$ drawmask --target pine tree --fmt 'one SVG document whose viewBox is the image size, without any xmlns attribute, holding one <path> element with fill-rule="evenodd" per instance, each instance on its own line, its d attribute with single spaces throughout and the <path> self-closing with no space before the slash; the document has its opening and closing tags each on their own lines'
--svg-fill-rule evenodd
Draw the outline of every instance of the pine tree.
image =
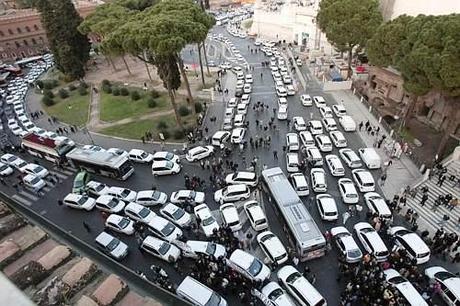
<svg viewBox="0 0 460 306">
<path fill-rule="evenodd" d="M 41 21 L 45 29 L 49 43 L 51 52 L 53 53 L 57 68 L 61 71 L 68 77 L 72 79 L 81 79 L 85 74 L 85 65 L 89 58 L 90 44 L 86 36 L 82 35 L 77 29 L 82 21 L 71 0 L 36 0 L 35 5 L 41 14 Z"/>
</svg>

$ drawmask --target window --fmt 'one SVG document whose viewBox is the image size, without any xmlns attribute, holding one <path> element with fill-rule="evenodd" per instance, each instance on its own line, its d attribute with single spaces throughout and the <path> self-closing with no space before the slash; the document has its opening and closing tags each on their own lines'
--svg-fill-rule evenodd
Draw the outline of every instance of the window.
<svg viewBox="0 0 460 306">
<path fill-rule="evenodd" d="M 25 26 L 25 28 L 27 32 L 31 32 L 30 27 L 29 26 Z"/>
<path fill-rule="evenodd" d="M 4 36 L 4 32 L 2 31 L 0 31 L 0 36 L 4 37 L 2 36 Z"/>
<path fill-rule="evenodd" d="M 13 35 L 13 31 L 10 29 L 8 29 L 9 34 L 12 35 Z"/>
<path fill-rule="evenodd" d="M 40 28 L 36 25 L 34 25 L 34 30 L 38 31 L 39 29 Z"/>
<path fill-rule="evenodd" d="M 35 39 L 36 38 L 32 38 L 31 40 L 33 45 L 36 45 L 37 43 Z"/>
<path fill-rule="evenodd" d="M 21 46 L 19 42 L 16 41 L 15 44 L 18 49 L 20 46 Z"/>
<path fill-rule="evenodd" d="M 23 40 L 24 45 L 27 46 L 28 46 L 28 41 L 27 40 Z"/>
<path fill-rule="evenodd" d="M 22 33 L 21 27 L 20 29 L 18 26 L 17 31 L 19 34 Z"/>
</svg>

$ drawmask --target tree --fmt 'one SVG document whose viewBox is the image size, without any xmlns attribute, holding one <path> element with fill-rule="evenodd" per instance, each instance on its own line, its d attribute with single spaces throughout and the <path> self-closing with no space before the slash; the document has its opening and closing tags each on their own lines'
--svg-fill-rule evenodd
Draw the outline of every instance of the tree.
<svg viewBox="0 0 460 306">
<path fill-rule="evenodd" d="M 447 97 L 448 107 L 454 109 L 458 108 L 458 99 L 452 99 L 460 96 L 460 14 L 450 14 L 452 15 L 430 16 L 418 15 L 417 17 L 401 16 L 392 21 L 381 25 L 368 45 L 368 53 L 371 63 L 383 67 L 392 66 L 400 72 L 404 82 L 404 89 L 412 95 L 405 108 L 400 127 L 404 126 L 414 110 L 418 97 L 426 94 L 432 90 L 438 91 Z M 440 157 L 455 125 L 449 123 L 438 150 Z M 455 112 L 451 111 L 449 121 L 455 121 Z"/>
<path fill-rule="evenodd" d="M 41 21 L 45 29 L 49 43 L 51 52 L 53 53 L 57 68 L 67 76 L 72 79 L 80 79 L 84 77 L 85 73 L 85 65 L 89 58 L 90 44 L 86 36 L 80 33 L 77 28 L 83 19 L 78 14 L 73 4 L 70 0 L 62 0 L 58 1 L 52 0 L 36 0 L 35 4 L 40 14 Z"/>
<path fill-rule="evenodd" d="M 348 52 L 348 77 L 351 77 L 351 66 L 353 55 L 353 51 L 356 47 L 365 48 L 368 40 L 373 36 L 373 34 L 383 20 L 381 13 L 380 13 L 377 0 L 321 0 L 320 7 L 317 17 L 317 21 L 320 28 L 325 34 L 329 42 L 333 44 L 335 48 L 341 52 Z"/>
</svg>

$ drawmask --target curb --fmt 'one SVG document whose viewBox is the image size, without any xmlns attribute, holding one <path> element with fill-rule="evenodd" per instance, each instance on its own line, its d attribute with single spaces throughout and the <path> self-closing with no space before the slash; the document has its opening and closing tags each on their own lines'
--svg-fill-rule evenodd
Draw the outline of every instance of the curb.
<svg viewBox="0 0 460 306">
<path fill-rule="evenodd" d="M 131 139 L 116 136 L 112 136 L 96 132 L 90 131 L 88 131 L 90 134 L 102 137 L 120 140 L 130 142 L 132 142 L 144 144 L 148 144 L 163 145 L 161 144 L 167 145 L 182 146 L 188 143 L 183 142 L 181 143 L 169 142 L 165 142 L 151 141 L 143 143 L 141 140 Z"/>
</svg>

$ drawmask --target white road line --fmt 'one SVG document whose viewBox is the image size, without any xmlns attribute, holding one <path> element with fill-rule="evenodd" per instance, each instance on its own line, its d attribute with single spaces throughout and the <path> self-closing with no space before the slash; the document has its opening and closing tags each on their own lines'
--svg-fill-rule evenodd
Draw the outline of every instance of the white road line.
<svg viewBox="0 0 460 306">
<path fill-rule="evenodd" d="M 68 177 L 68 176 L 55 171 L 50 171 L 51 173 L 62 179 L 67 179 Z"/>
<path fill-rule="evenodd" d="M 53 188 L 49 186 L 47 186 L 43 188 L 43 191 L 48 192 Z"/>
<path fill-rule="evenodd" d="M 36 196 L 28 193 L 24 191 L 20 191 L 22 192 L 19 192 L 19 194 L 26 197 L 27 198 L 28 198 L 33 201 L 37 201 L 39 198 Z"/>
<path fill-rule="evenodd" d="M 70 175 L 72 175 L 76 172 L 74 172 L 67 170 L 57 170 L 65 174 Z"/>
<path fill-rule="evenodd" d="M 28 206 L 31 206 L 32 204 L 33 203 L 17 195 L 13 195 L 12 198 Z"/>
</svg>

